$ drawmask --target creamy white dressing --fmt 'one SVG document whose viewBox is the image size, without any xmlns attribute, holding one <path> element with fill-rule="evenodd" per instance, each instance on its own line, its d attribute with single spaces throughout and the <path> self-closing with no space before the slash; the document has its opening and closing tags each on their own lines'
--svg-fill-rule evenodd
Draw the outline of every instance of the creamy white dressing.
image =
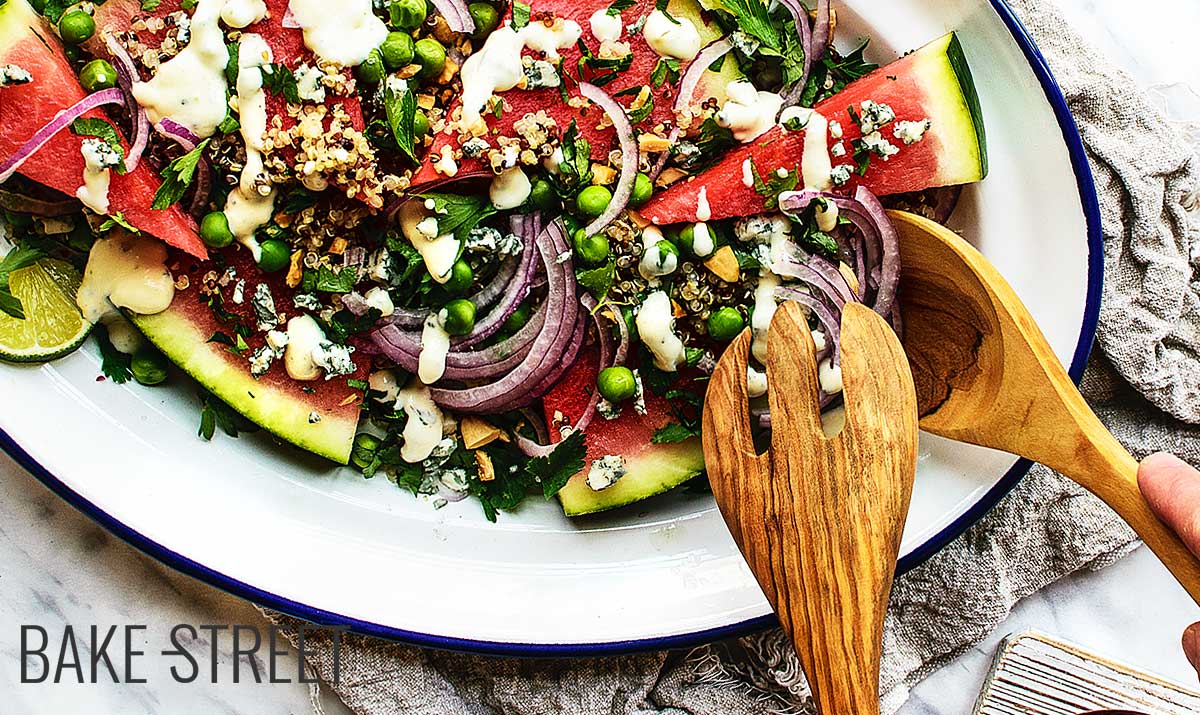
<svg viewBox="0 0 1200 715">
<path fill-rule="evenodd" d="M 113 313 L 104 317 L 101 321 L 106 327 L 108 340 L 118 352 L 128 355 L 133 355 L 143 346 L 144 340 L 140 331 L 121 314 L 114 311 Z"/>
<path fill-rule="evenodd" d="M 661 370 L 674 373 L 686 360 L 685 346 L 680 338 L 674 331 L 675 324 L 672 303 L 666 292 L 659 290 L 648 295 L 638 310 L 635 323 L 641 340 L 654 357 L 655 365 Z"/>
<path fill-rule="evenodd" d="M 782 98 L 779 94 L 759 90 L 748 80 L 736 80 L 727 84 L 726 93 L 728 98 L 716 116 L 717 123 L 729 129 L 737 140 L 744 143 L 751 141 L 774 127 L 782 105 Z"/>
<path fill-rule="evenodd" d="M 263 172 L 263 155 L 267 125 L 266 95 L 263 89 L 263 67 L 272 63 L 272 54 L 270 48 L 260 35 L 249 33 L 242 36 L 239 42 L 239 71 L 236 87 L 236 98 L 239 116 L 240 132 L 246 149 L 246 161 L 240 177 L 240 191 L 248 197 L 257 194 L 257 185 Z"/>
<path fill-rule="evenodd" d="M 690 61 L 698 54 L 701 48 L 701 38 L 694 24 L 687 17 L 675 16 L 670 17 L 656 8 L 647 17 L 642 29 L 644 38 L 653 51 L 660 56 Z"/>
<path fill-rule="evenodd" d="M 117 308 L 125 308 L 135 313 L 148 315 L 160 313 L 169 307 L 175 295 L 174 280 L 166 267 L 167 254 L 166 245 L 153 238 L 115 232 L 110 237 L 95 241 L 90 251 L 82 282 L 76 296 L 76 303 L 84 318 L 94 323 L 117 314 Z"/>
<path fill-rule="evenodd" d="M 418 377 L 423 384 L 428 385 L 433 384 L 440 380 L 445 372 L 446 360 L 451 344 L 450 337 L 444 326 L 443 318 L 437 313 L 431 313 L 425 320 L 422 332 L 421 349 L 418 365 Z"/>
<path fill-rule="evenodd" d="M 753 398 L 760 397 L 766 394 L 768 390 L 768 382 L 766 373 L 758 370 L 751 366 L 747 366 L 747 377 L 748 397 Z"/>
<path fill-rule="evenodd" d="M 828 394 L 836 394 L 842 392 L 844 388 L 842 371 L 840 365 L 834 365 L 832 361 L 832 356 L 821 361 L 818 366 L 818 379 L 821 390 Z"/>
<path fill-rule="evenodd" d="M 85 206 L 99 214 L 107 214 L 110 206 L 109 193 L 111 178 L 111 163 L 108 157 L 114 153 L 102 139 L 85 139 L 80 148 L 85 161 L 82 184 L 76 192 L 76 196 Z"/>
<path fill-rule="evenodd" d="M 452 233 L 439 235 L 437 220 L 432 214 L 430 209 L 420 202 L 410 201 L 401 208 L 400 221 L 402 232 L 422 257 L 427 269 L 436 282 L 444 283 L 449 280 L 453 266 L 459 254 L 460 242 Z"/>
<path fill-rule="evenodd" d="M 494 94 L 512 89 L 526 80 L 520 54 L 527 47 L 536 51 L 545 52 L 547 59 L 553 62 L 559 57 L 558 50 L 573 46 L 583 33 L 580 27 L 575 21 L 556 19 L 549 27 L 543 22 L 533 22 L 518 31 L 507 25 L 492 32 L 482 46 L 463 63 L 460 74 L 463 84 L 461 126 L 466 129 L 474 128 L 482 122 L 482 111 Z"/>
<path fill-rule="evenodd" d="M 765 364 L 767 356 L 768 331 L 777 308 L 775 293 L 781 282 L 779 277 L 764 267 L 759 278 L 754 295 L 754 308 L 751 320 L 752 339 L 751 352 L 758 361 Z"/>
<path fill-rule="evenodd" d="M 267 10 L 264 0 L 227 0 L 220 14 L 221 19 L 227 26 L 237 29 L 241 29 L 265 19 Z"/>
<path fill-rule="evenodd" d="M 211 136 L 228 113 L 226 69 L 229 59 L 229 55 L 219 21 L 227 0 L 200 0 L 191 19 L 191 40 L 174 58 L 160 65 L 154 77 L 147 82 L 134 82 L 132 94 L 146 111 L 151 122 L 156 124 L 166 117 L 174 120 L 202 138 Z"/>
<path fill-rule="evenodd" d="M 678 259 L 676 253 L 664 252 L 661 247 L 664 237 L 660 229 L 654 226 L 647 226 L 643 231 L 643 253 L 639 266 L 639 272 L 646 281 L 656 282 L 658 278 L 675 272 L 678 267 Z"/>
<path fill-rule="evenodd" d="M 607 9 L 599 9 L 589 17 L 589 23 L 592 34 L 598 42 L 614 42 L 619 40 L 623 31 L 623 23 L 620 15 L 610 15 Z"/>
<path fill-rule="evenodd" d="M 256 191 L 248 196 L 239 188 L 229 192 L 224 209 L 230 229 L 236 240 L 249 250 L 256 262 L 261 258 L 261 249 L 255 237 L 256 230 L 271 220 L 274 212 L 274 205 L 277 192 L 272 188 L 266 196 Z"/>
<path fill-rule="evenodd" d="M 809 190 L 828 191 L 832 185 L 832 165 L 828 143 L 828 123 L 825 117 L 818 112 L 813 111 L 806 125 L 801 165 L 804 185 Z"/>
<path fill-rule="evenodd" d="M 359 65 L 369 56 L 370 52 L 381 45 L 388 35 L 388 28 L 373 12 L 371 0 L 290 0 L 289 7 L 293 16 L 302 29 L 306 46 L 321 59 L 348 67 Z"/>
<path fill-rule="evenodd" d="M 742 163 L 742 184 L 748 188 L 752 188 L 754 184 L 753 167 L 751 159 L 747 158 Z"/>
<path fill-rule="evenodd" d="M 839 213 L 839 209 L 837 205 L 831 201 L 825 201 L 824 204 L 818 204 L 815 211 L 815 218 L 819 229 L 823 232 L 828 233 L 835 229 L 838 224 Z"/>
<path fill-rule="evenodd" d="M 299 381 L 310 381 L 318 379 L 322 372 L 314 359 L 314 353 L 326 337 L 316 320 L 307 314 L 293 318 L 288 321 L 286 333 L 288 337 L 285 350 L 284 361 L 286 372 L 293 379 Z"/>
<path fill-rule="evenodd" d="M 390 294 L 386 288 L 380 286 L 368 290 L 364 296 L 364 299 L 368 307 L 379 309 L 382 317 L 388 317 L 394 314 L 395 310 L 394 302 L 392 300 Z"/>
<path fill-rule="evenodd" d="M 444 418 L 442 412 L 433 401 L 428 387 L 420 384 L 413 384 L 399 391 L 396 403 L 396 409 L 404 411 L 408 417 L 402 435 L 401 458 L 410 463 L 419 463 L 430 457 L 438 443 L 442 441 L 444 429 Z"/>
<path fill-rule="evenodd" d="M 394 404 L 398 398 L 400 389 L 400 382 L 396 371 L 389 369 L 383 369 L 372 372 L 368 379 L 369 389 L 374 392 L 381 393 L 375 397 L 376 401 L 385 404 Z"/>
<path fill-rule="evenodd" d="M 711 220 L 711 209 L 707 194 L 707 186 L 700 188 L 697 198 L 697 202 L 696 217 L 698 221 L 705 222 Z"/>
<path fill-rule="evenodd" d="M 711 231 L 709 229 L 707 223 L 702 221 L 695 224 L 693 228 L 693 252 L 697 257 L 704 258 L 712 254 L 715 247 Z"/>
<path fill-rule="evenodd" d="M 493 205 L 500 210 L 506 210 L 515 208 L 523 204 L 528 198 L 531 192 L 531 183 L 521 167 L 514 167 L 504 171 L 492 180 L 489 190 L 489 196 Z"/>
</svg>

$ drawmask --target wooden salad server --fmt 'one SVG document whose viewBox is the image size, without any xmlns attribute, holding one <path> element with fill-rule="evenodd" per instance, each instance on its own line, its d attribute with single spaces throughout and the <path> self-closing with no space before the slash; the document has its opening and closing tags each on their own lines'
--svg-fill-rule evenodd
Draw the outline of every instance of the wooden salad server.
<svg viewBox="0 0 1200 715">
<path fill-rule="evenodd" d="M 916 396 L 900 340 L 883 319 L 862 305 L 848 304 L 842 319 L 841 364 L 845 386 L 846 422 L 836 437 L 824 436 L 818 402 L 818 380 L 812 335 L 798 303 L 787 303 L 776 312 L 769 334 L 767 364 L 772 425 L 771 447 L 767 454 L 757 455 L 752 439 L 746 381 L 751 334 L 747 331 L 732 343 L 718 364 L 708 388 L 703 415 L 704 452 L 712 489 L 727 525 L 797 651 L 820 712 L 830 715 L 877 715 L 883 625 L 915 473 L 918 437 Z"/>
<path fill-rule="evenodd" d="M 922 429 L 944 437 L 1004 451 L 1044 464 L 1079 483 L 1114 509 L 1137 533 L 1199 604 L 1200 600 L 1200 563 L 1154 514 L 1142 496 L 1137 483 L 1138 461 L 1115 439 L 1089 407 L 1022 302 L 994 266 L 957 234 L 930 220 L 909 213 L 889 212 L 900 235 L 902 274 L 900 291 L 904 322 L 904 342 L 917 390 Z"/>
</svg>

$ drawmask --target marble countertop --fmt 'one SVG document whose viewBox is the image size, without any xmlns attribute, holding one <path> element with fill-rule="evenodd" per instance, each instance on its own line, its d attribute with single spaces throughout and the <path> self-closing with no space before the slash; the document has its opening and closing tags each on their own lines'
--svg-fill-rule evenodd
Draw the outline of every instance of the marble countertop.
<svg viewBox="0 0 1200 715">
<path fill-rule="evenodd" d="M 218 636 L 216 661 L 222 673 L 218 684 L 204 677 L 183 685 L 168 677 L 153 677 L 148 684 L 62 684 L 18 685 L 20 625 L 36 623 L 60 634 L 67 623 L 86 630 L 90 624 L 145 624 L 149 633 L 166 633 L 176 624 L 248 624 L 265 628 L 265 622 L 252 605 L 165 568 L 110 535 L 62 502 L 8 458 L 0 453 L 0 650 L 4 665 L 0 683 L 0 711 L 33 714 L 87 711 L 109 713 L 312 713 L 311 689 L 292 674 L 290 683 L 256 684 L 243 673 L 242 682 L 234 685 L 231 674 L 234 659 L 228 635 Z M 1200 613 L 1157 561 L 1143 548 L 1104 571 L 1073 576 L 1024 601 L 1001 627 L 918 686 L 902 714 L 959 715 L 969 712 L 989 667 L 998 642 L 1008 634 L 1036 628 L 1184 684 L 1197 679 L 1176 645 L 1182 629 Z M 1195 51 L 1195 29 L 1200 26 L 1200 5 L 1193 0 L 1146 0 L 1133 6 L 1119 0 L 1058 0 L 1071 22 L 1150 92 L 1181 130 L 1200 141 L 1200 54 Z M 203 631 L 184 645 L 195 654 L 211 652 L 212 638 Z M 326 713 L 333 715 L 350 712 L 327 691 L 317 696 Z M 157 674 L 156 655 L 143 655 L 137 675 Z M 87 662 L 86 639 L 80 641 L 82 661 Z"/>
</svg>

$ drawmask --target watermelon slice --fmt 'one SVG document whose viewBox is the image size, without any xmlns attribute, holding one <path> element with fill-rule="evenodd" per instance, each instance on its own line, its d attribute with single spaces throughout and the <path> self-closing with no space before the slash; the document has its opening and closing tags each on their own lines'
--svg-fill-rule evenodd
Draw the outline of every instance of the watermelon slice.
<svg viewBox="0 0 1200 715">
<path fill-rule="evenodd" d="M 224 344 L 208 341 L 219 332 L 231 337 L 236 333 L 229 323 L 220 321 L 198 291 L 206 273 L 214 270 L 212 263 L 199 263 L 179 254 L 171 264 L 174 275 L 188 275 L 190 288 L 178 292 L 169 310 L 155 315 L 131 315 L 131 320 L 160 351 L 212 393 L 248 419 L 277 436 L 301 448 L 341 464 L 348 463 L 359 419 L 362 392 L 349 386 L 348 379 L 366 380 L 371 358 L 360 351 L 353 354 L 358 369 L 353 375 L 301 383 L 290 378 L 278 358 L 267 373 L 256 379 L 249 374 L 248 356 L 265 342 L 263 334 L 257 332 L 246 339 L 249 348 L 235 353 Z M 244 250 L 223 253 L 238 277 L 246 277 L 243 304 L 232 301 L 233 283 L 223 289 L 223 308 L 250 326 L 255 324 L 250 303 L 256 284 L 265 282 L 270 288 L 280 316 L 296 316 L 290 301 L 292 293 L 279 275 L 264 276 Z"/>
<path fill-rule="evenodd" d="M 9 157 L 58 114 L 86 97 L 57 37 L 25 0 L 8 0 L 0 8 L 0 64 L 15 64 L 33 74 L 31 83 L 0 88 L 0 157 Z M 176 205 L 162 212 L 150 208 L 160 182 L 146 163 L 140 163 L 135 170 L 124 175 L 112 172 L 109 195 L 112 213 L 120 213 L 133 226 L 199 258 L 207 257 L 206 248 L 198 236 L 193 221 Z M 59 133 L 21 166 L 20 173 L 71 197 L 81 185 L 86 165 L 81 150 L 83 139 L 67 130 Z M 103 112 L 96 110 L 84 115 L 90 118 L 108 119 Z"/>
<path fill-rule="evenodd" d="M 920 141 L 909 145 L 893 136 L 893 124 L 883 128 L 882 134 L 900 150 L 886 161 L 873 155 L 863 175 L 852 172 L 847 191 L 861 184 L 880 196 L 979 181 L 987 174 L 985 135 L 978 99 L 958 36 L 952 33 L 848 86 L 844 91 L 820 104 L 816 109 L 829 120 L 839 122 L 845 135 L 840 140 L 847 154 L 833 159 L 835 167 L 842 164 L 854 167 L 852 141 L 863 135 L 847 108 L 857 110 L 866 99 L 893 107 L 898 122 L 930 120 L 931 126 Z M 765 198 L 743 182 L 744 162 L 749 159 L 761 177 L 781 168 L 794 172 L 802 156 L 804 132 L 776 128 L 754 141 L 735 150 L 701 175 L 674 185 L 653 197 L 640 211 L 652 222 L 662 225 L 696 221 L 702 191 L 721 200 L 709 202 L 711 221 L 763 213 Z"/>
<path fill-rule="evenodd" d="M 530 112 L 544 111 L 553 119 L 561 133 L 574 119 L 581 135 L 591 143 L 593 157 L 605 156 L 618 146 L 612 126 L 597 128 L 601 122 L 599 110 L 592 108 L 586 115 L 578 108 L 565 103 L 558 87 L 534 90 L 515 89 L 501 94 L 505 107 L 501 117 L 484 116 L 493 136 L 516 136 L 513 124 Z M 583 31 L 582 40 L 593 54 L 598 52 L 599 43 L 591 33 L 589 19 L 595 11 L 609 8 L 612 0 L 535 0 L 531 5 L 535 23 L 540 12 L 577 22 Z M 631 34 L 625 29 L 620 40 L 630 45 L 632 56 L 630 68 L 605 85 L 604 90 L 614 95 L 624 90 L 648 84 L 659 57 L 646 43 L 641 33 Z M 705 72 L 694 93 L 693 102 L 698 104 L 708 97 L 723 103 L 726 83 L 742 77 L 736 63 L 730 57 L 717 72 Z M 719 27 L 702 16 L 702 8 L 696 0 L 669 0 L 668 11 L 674 16 L 692 21 L 705 45 L 724 35 Z M 458 150 L 459 140 L 457 133 L 444 133 L 436 135 L 424 162 L 411 179 L 414 188 L 447 179 L 432 167 L 446 145 Z M 653 110 L 638 126 L 648 128 L 673 119 L 674 85 L 664 82 L 659 88 L 652 88 Z M 581 53 L 576 46 L 561 51 L 569 93 L 577 98 L 574 82 Z M 491 171 L 481 160 L 464 157 L 458 160 L 459 170 L 456 176 L 491 175 Z M 621 14 L 626 21 L 646 15 L 655 9 L 656 0 L 638 0 Z M 625 96 L 618 99 L 628 106 L 633 97 Z M 453 116 L 460 105 L 450 108 L 449 116 Z"/>
<path fill-rule="evenodd" d="M 652 444 L 654 432 L 672 421 L 671 411 L 664 397 L 646 393 L 646 415 L 638 415 L 630 405 L 625 406 L 621 417 L 611 421 L 597 415 L 586 429 L 587 451 L 584 470 L 573 477 L 557 495 L 567 516 L 579 516 L 621 507 L 665 492 L 701 474 L 705 467 L 700 439 L 693 438 L 681 443 Z M 598 355 L 593 351 L 576 363 L 543 400 L 547 423 L 561 422 L 574 423 L 580 416 L 595 388 L 598 371 Z M 626 473 L 611 487 L 597 492 L 588 485 L 586 479 L 591 463 L 607 455 L 621 455 L 625 460 Z"/>
</svg>

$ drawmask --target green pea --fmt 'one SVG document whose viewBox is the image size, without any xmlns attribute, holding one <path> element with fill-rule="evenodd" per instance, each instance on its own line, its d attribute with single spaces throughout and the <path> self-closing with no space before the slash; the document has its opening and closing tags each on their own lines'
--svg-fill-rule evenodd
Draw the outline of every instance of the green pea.
<svg viewBox="0 0 1200 715">
<path fill-rule="evenodd" d="M 636 392 L 636 381 L 632 371 L 628 368 L 623 366 L 607 367 L 598 374 L 597 387 L 602 397 L 610 402 L 616 403 L 625 401 L 633 397 Z"/>
<path fill-rule="evenodd" d="M 610 246 L 608 238 L 602 233 L 588 235 L 585 229 L 581 228 L 574 233 L 573 242 L 575 254 L 586 263 L 595 265 L 604 262 L 608 258 Z"/>
<path fill-rule="evenodd" d="M 719 341 L 726 341 L 731 340 L 740 334 L 746 325 L 742 315 L 733 307 L 723 307 L 711 313 L 708 319 L 708 329 L 710 337 Z"/>
<path fill-rule="evenodd" d="M 678 247 L 669 240 L 663 239 L 654 244 L 658 254 L 658 261 L 660 266 L 666 266 L 672 256 L 674 257 L 676 266 L 678 266 L 680 261 L 680 253 Z"/>
<path fill-rule="evenodd" d="M 274 273 L 286 269 L 290 263 L 290 251 L 288 245 L 280 239 L 269 239 L 261 242 L 261 255 L 258 262 L 261 269 L 267 273 Z"/>
<path fill-rule="evenodd" d="M 389 33 L 380 48 L 384 63 L 389 70 L 399 69 L 411 63 L 414 56 L 414 41 L 411 35 L 407 33 L 394 31 Z"/>
<path fill-rule="evenodd" d="M 376 437 L 368 433 L 359 433 L 354 440 L 351 455 L 351 460 L 354 465 L 360 469 L 366 469 L 374 460 L 380 446 L 382 442 Z"/>
<path fill-rule="evenodd" d="M 386 75 L 386 70 L 383 56 L 379 49 L 371 51 L 366 59 L 357 67 L 357 76 L 360 81 L 368 85 L 378 84 Z"/>
<path fill-rule="evenodd" d="M 456 299 L 446 304 L 441 313 L 442 320 L 447 333 L 453 336 L 463 336 L 469 334 L 475 327 L 476 306 L 470 301 L 465 299 Z"/>
<path fill-rule="evenodd" d="M 638 172 L 630 199 L 631 205 L 635 207 L 643 205 L 652 197 L 654 188 L 653 184 L 648 175 Z"/>
<path fill-rule="evenodd" d="M 694 246 L 695 224 L 688 224 L 679 231 L 678 238 L 679 244 L 690 254 L 694 255 Z"/>
<path fill-rule="evenodd" d="M 169 362 L 161 353 L 151 348 L 143 348 L 133 355 L 130 365 L 130 370 L 135 380 L 140 384 L 147 386 L 154 386 L 162 383 L 167 380 Z"/>
<path fill-rule="evenodd" d="M 559 201 L 555 191 L 548 181 L 537 177 L 532 184 L 530 194 L 530 201 L 533 206 L 544 211 L 551 211 L 559 208 Z"/>
<path fill-rule="evenodd" d="M 414 115 L 413 129 L 415 137 L 419 139 L 429 134 L 431 127 L 428 119 L 424 112 L 417 110 Z"/>
<path fill-rule="evenodd" d="M 432 37 L 425 37 L 415 43 L 414 52 L 414 61 L 422 67 L 418 76 L 424 79 L 436 78 L 443 72 L 446 60 L 446 51 L 442 44 Z"/>
<path fill-rule="evenodd" d="M 209 213 L 202 218 L 200 225 L 200 237 L 207 246 L 214 248 L 222 248 L 230 245 L 233 241 L 234 237 L 230 229 L 227 217 L 224 212 L 217 211 Z"/>
<path fill-rule="evenodd" d="M 461 295 L 466 293 L 471 287 L 474 281 L 474 274 L 472 268 L 465 260 L 460 259 L 452 266 L 451 275 L 447 281 L 443 286 L 447 292 L 453 295 Z"/>
<path fill-rule="evenodd" d="M 81 10 L 74 10 L 63 15 L 60 19 L 58 27 L 59 34 L 64 43 L 71 45 L 78 45 L 88 40 L 94 35 L 96 27 L 95 22 L 91 15 Z"/>
<path fill-rule="evenodd" d="M 427 17 L 427 7 L 424 0 L 394 0 L 390 6 L 390 23 L 395 29 L 410 32 L 418 29 Z"/>
<path fill-rule="evenodd" d="M 468 6 L 469 13 L 475 24 L 475 30 L 471 36 L 475 39 L 480 39 L 491 33 L 499 25 L 499 15 L 496 9 L 492 5 L 482 2 L 475 2 Z"/>
<path fill-rule="evenodd" d="M 584 188 L 578 195 L 576 201 L 577 207 L 580 212 L 588 216 L 597 217 L 604 213 L 613 196 L 607 187 L 594 185 Z"/>
<path fill-rule="evenodd" d="M 89 92 L 95 92 L 116 86 L 117 75 L 115 70 L 109 62 L 103 59 L 96 59 L 87 63 L 80 72 L 80 81 L 85 90 Z"/>
<path fill-rule="evenodd" d="M 516 308 L 512 314 L 507 318 L 502 327 L 503 331 L 510 334 L 518 331 L 527 324 L 531 316 L 531 310 L 528 304 L 523 303 Z"/>
</svg>

